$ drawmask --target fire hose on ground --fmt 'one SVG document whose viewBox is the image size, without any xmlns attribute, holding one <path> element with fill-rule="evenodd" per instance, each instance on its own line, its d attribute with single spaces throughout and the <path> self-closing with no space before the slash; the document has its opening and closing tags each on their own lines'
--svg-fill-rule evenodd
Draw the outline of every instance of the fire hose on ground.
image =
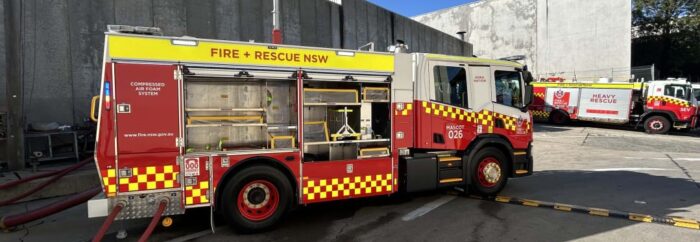
<svg viewBox="0 0 700 242">
<path fill-rule="evenodd" d="M 52 171 L 34 175 L 17 180 L 1 184 L 0 185 L 0 190 L 2 190 L 16 186 L 30 181 L 51 176 L 55 175 L 67 170 L 71 170 L 71 171 L 81 167 L 91 162 L 93 158 L 88 158 L 78 163 L 60 170 Z"/>
<path fill-rule="evenodd" d="M 168 200 L 167 199 L 163 199 L 162 201 L 161 199 L 159 206 L 147 228 L 142 235 L 138 241 L 139 242 L 146 242 L 155 228 L 158 223 L 168 204 Z"/>
<path fill-rule="evenodd" d="M 12 198 L 6 200 L 0 201 L 0 207 L 5 206 L 11 204 L 36 192 L 40 190 L 53 183 L 67 174 L 79 168 L 88 163 L 93 158 L 89 158 L 79 163 L 67 168 L 62 170 L 56 174 L 48 180 L 29 190 Z"/>
<path fill-rule="evenodd" d="M 157 225 L 165 210 L 168 204 L 168 199 L 162 199 L 159 203 L 159 205 L 153 216 L 151 221 L 146 229 L 139 239 L 138 242 L 143 242 L 148 241 L 148 239 Z M 124 207 L 126 206 L 123 202 L 119 202 L 110 213 L 94 237 L 93 236 L 92 242 L 97 242 L 101 241 L 104 236 L 113 222 Z"/>
<path fill-rule="evenodd" d="M 98 186 L 72 196 L 67 199 L 26 213 L 11 215 L 0 218 L 0 229 L 8 229 L 54 214 L 83 203 L 90 199 L 101 192 L 102 192 L 102 187 Z"/>
<path fill-rule="evenodd" d="M 121 202 L 119 202 L 110 213 L 94 237 L 92 241 L 97 242 L 101 241 L 107 231 L 117 216 L 125 206 L 125 204 Z"/>
</svg>

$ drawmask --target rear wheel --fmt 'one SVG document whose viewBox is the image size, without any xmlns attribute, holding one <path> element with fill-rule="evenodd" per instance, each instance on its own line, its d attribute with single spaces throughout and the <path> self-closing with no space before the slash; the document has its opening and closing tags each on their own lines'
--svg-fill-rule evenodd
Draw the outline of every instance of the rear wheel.
<svg viewBox="0 0 700 242">
<path fill-rule="evenodd" d="M 221 195 L 222 197 L 220 206 L 223 214 L 233 228 L 240 232 L 248 233 L 261 231 L 268 229 L 277 224 L 290 206 L 291 202 L 291 185 L 282 172 L 269 166 L 254 166 L 242 170 L 227 182 Z"/>
<path fill-rule="evenodd" d="M 475 192 L 480 195 L 491 196 L 495 195 L 503 189 L 507 182 L 508 160 L 500 149 L 492 147 L 488 147 L 477 152 L 471 165 L 471 173 L 470 190 Z"/>
<path fill-rule="evenodd" d="M 549 121 L 554 124 L 560 125 L 567 124 L 570 120 L 570 119 L 567 114 L 562 111 L 553 111 L 550 115 Z"/>
<path fill-rule="evenodd" d="M 670 121 L 666 118 L 662 116 L 652 116 L 645 120 L 645 124 L 644 122 L 646 132 L 652 134 L 662 134 L 666 133 L 670 130 L 671 126 L 671 125 Z"/>
</svg>

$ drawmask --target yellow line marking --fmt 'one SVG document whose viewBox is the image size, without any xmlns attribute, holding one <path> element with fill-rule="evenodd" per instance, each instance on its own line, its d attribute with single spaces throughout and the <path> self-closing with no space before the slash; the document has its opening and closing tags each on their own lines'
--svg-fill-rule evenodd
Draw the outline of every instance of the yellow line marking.
<svg viewBox="0 0 700 242">
<path fill-rule="evenodd" d="M 521 201 L 523 205 L 527 206 L 538 207 L 540 203 L 539 201 L 524 199 L 519 200 Z"/>
<path fill-rule="evenodd" d="M 494 201 L 506 203 L 510 202 L 511 198 L 509 197 L 502 196 L 498 196 L 494 199 L 496 200 Z"/>
<path fill-rule="evenodd" d="M 649 223 L 653 221 L 653 217 L 649 215 L 632 213 L 629 213 L 629 219 L 634 221 L 645 222 Z"/>
<path fill-rule="evenodd" d="M 555 203 L 554 208 L 554 209 L 562 211 L 566 211 L 570 212 L 572 210 L 572 206 L 567 204 L 559 204 Z"/>
<path fill-rule="evenodd" d="M 600 216 L 608 217 L 609 215 L 609 210 L 605 209 L 593 208 L 589 208 L 589 214 L 593 215 Z"/>
<path fill-rule="evenodd" d="M 674 222 L 673 226 L 680 227 L 695 229 L 700 229 L 700 224 L 695 220 L 680 218 L 671 218 Z"/>
</svg>

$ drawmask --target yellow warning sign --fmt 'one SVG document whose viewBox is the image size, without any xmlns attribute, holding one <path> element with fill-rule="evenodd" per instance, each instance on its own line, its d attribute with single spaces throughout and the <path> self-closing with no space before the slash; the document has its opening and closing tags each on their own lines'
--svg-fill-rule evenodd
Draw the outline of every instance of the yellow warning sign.
<svg viewBox="0 0 700 242">
<path fill-rule="evenodd" d="M 394 66 L 394 60 L 393 55 L 380 53 L 359 52 L 347 50 L 318 49 L 236 42 L 229 42 L 193 39 L 158 37 L 149 37 L 118 35 L 108 35 L 108 48 L 109 58 L 114 59 L 178 62 L 247 65 L 279 67 L 290 67 L 343 70 L 351 70 L 371 72 L 393 72 Z"/>
</svg>

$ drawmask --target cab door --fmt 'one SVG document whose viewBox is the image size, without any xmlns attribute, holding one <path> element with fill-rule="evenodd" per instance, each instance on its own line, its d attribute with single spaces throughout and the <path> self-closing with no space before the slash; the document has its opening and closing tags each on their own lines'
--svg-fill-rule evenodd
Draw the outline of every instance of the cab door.
<svg viewBox="0 0 700 242">
<path fill-rule="evenodd" d="M 522 140 L 526 146 L 530 136 L 531 123 L 530 116 L 527 111 L 523 111 L 524 103 L 524 91 L 525 83 L 521 71 L 513 67 L 492 66 L 490 75 L 493 79 L 492 89 L 493 119 L 494 133 L 504 134 L 504 136 L 513 138 L 511 142 Z M 515 143 L 514 146 L 519 146 Z"/>
<path fill-rule="evenodd" d="M 430 127 L 421 127 L 421 137 L 429 141 L 430 146 L 426 148 L 441 149 L 464 149 L 473 137 L 472 133 L 467 131 L 470 129 L 467 114 L 471 112 L 470 90 L 472 89 L 468 82 L 466 65 L 452 62 L 434 61 L 430 61 L 428 74 L 429 82 L 429 102 L 423 105 L 424 112 L 423 117 L 429 118 Z"/>
</svg>

